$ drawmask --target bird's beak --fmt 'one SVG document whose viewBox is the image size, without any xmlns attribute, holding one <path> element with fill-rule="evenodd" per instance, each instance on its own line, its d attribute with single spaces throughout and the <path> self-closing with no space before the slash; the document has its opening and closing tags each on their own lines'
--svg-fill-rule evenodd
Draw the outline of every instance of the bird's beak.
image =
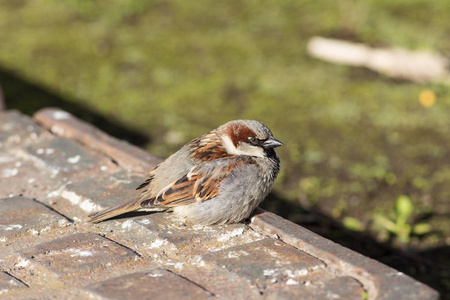
<svg viewBox="0 0 450 300">
<path fill-rule="evenodd" d="M 268 140 L 264 141 L 265 142 L 261 145 L 265 148 L 273 148 L 281 146 L 283 146 L 283 143 L 276 139 L 277 138 L 271 137 Z"/>
</svg>

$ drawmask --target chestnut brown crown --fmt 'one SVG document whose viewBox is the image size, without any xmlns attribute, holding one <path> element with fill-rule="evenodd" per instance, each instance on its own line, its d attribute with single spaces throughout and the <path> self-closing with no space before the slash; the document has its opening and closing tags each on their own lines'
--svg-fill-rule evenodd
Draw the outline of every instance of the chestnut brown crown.
<svg viewBox="0 0 450 300">
<path fill-rule="evenodd" d="M 237 155 L 264 156 L 274 148 L 284 145 L 280 141 L 273 137 L 273 135 L 269 128 L 260 122 L 251 120 L 235 120 L 227 123 L 218 128 L 225 148 L 227 153 Z"/>
</svg>

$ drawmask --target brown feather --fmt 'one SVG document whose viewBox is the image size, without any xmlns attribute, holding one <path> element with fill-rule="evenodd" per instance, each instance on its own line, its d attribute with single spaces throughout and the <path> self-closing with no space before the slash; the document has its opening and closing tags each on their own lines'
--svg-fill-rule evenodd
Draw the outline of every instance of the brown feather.
<svg viewBox="0 0 450 300">
<path fill-rule="evenodd" d="M 248 137 L 256 136 L 256 133 L 247 126 L 240 124 L 242 125 L 237 125 L 229 126 L 224 129 L 227 134 L 227 135 L 231 140 L 235 147 L 238 147 L 238 144 L 243 141 L 248 141 Z"/>
<path fill-rule="evenodd" d="M 222 143 L 221 139 L 215 130 L 211 132 L 193 140 L 187 144 L 190 152 L 190 157 L 194 159 L 199 161 L 206 162 L 212 161 L 217 159 L 233 157 L 234 155 L 228 153 Z"/>
<path fill-rule="evenodd" d="M 125 213 L 137 210 L 138 206 L 135 200 L 130 202 L 122 203 L 114 206 L 108 207 L 104 209 L 94 213 L 88 215 L 88 221 L 93 223 L 97 223 L 107 219 L 113 218 L 114 217 Z"/>
<path fill-rule="evenodd" d="M 156 207 L 167 208 L 195 203 L 197 201 L 206 201 L 215 197 L 218 193 L 220 185 L 224 179 L 228 177 L 230 173 L 245 164 L 251 164 L 253 161 L 252 157 L 234 157 L 231 162 L 223 165 L 219 164 L 209 171 L 203 171 L 197 167 L 193 168 L 190 172 L 161 191 L 155 198 L 150 201 L 146 201 L 146 207 Z"/>
</svg>

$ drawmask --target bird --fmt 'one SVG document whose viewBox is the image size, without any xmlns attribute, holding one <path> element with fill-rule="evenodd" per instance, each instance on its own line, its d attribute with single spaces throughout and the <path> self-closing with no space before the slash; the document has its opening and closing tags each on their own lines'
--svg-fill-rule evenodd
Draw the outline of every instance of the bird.
<svg viewBox="0 0 450 300">
<path fill-rule="evenodd" d="M 275 148 L 283 145 L 262 122 L 252 120 L 235 120 L 226 123 L 208 133 L 192 140 L 150 171 L 144 182 L 135 189 L 141 193 L 130 201 L 103 209 L 88 216 L 88 222 L 97 223 L 132 211 L 166 211 L 173 212 L 176 217 L 199 224 L 208 225 L 238 223 L 248 218 L 261 201 L 268 195 L 280 170 L 280 159 Z"/>
</svg>

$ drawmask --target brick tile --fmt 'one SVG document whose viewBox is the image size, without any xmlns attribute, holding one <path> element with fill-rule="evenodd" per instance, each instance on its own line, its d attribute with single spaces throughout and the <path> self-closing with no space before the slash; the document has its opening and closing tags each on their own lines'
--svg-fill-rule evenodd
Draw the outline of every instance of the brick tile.
<svg viewBox="0 0 450 300">
<path fill-rule="evenodd" d="M 30 161 L 24 160 L 19 158 L 13 154 L 0 151 L 0 198 L 4 198 L 22 195 L 30 198 L 34 198 L 47 194 L 49 189 L 55 188 L 55 186 L 59 186 L 59 183 L 52 180 L 48 177 L 48 173 L 38 168 Z"/>
<path fill-rule="evenodd" d="M 99 235 L 92 233 L 79 233 L 34 246 L 30 249 L 20 253 L 20 260 L 16 265 L 16 267 L 44 270 L 45 273 L 53 274 L 55 278 L 60 278 L 66 276 L 70 276 L 85 272 L 95 272 L 95 269 L 100 268 L 107 269 L 119 264 L 137 260 L 140 256 L 133 251 Z"/>
<path fill-rule="evenodd" d="M 252 283 L 264 288 L 268 284 L 275 282 L 287 282 L 290 280 L 305 280 L 314 273 L 326 267 L 323 262 L 297 249 L 278 240 L 272 239 L 265 239 L 238 246 L 229 248 L 201 256 L 201 259 L 206 263 L 212 264 L 227 270 L 230 272 L 248 280 Z"/>
<path fill-rule="evenodd" d="M 11 291 L 22 289 L 27 287 L 25 284 L 16 278 L 5 272 L 0 271 L 0 297 L 5 294 Z"/>
<path fill-rule="evenodd" d="M 179 274 L 187 278 L 195 279 L 195 282 L 214 294 L 219 298 L 230 299 L 261 299 L 261 292 L 259 288 L 248 280 L 235 273 L 233 273 L 224 268 L 211 264 L 207 263 L 198 256 L 197 259 L 190 262 L 190 265 L 186 264 L 176 269 Z"/>
<path fill-rule="evenodd" d="M 75 180 L 72 177 L 70 180 L 52 188 L 45 197 L 40 200 L 76 221 L 80 221 L 85 219 L 89 213 L 114 204 L 120 203 L 128 199 L 131 199 L 139 194 L 134 190 L 142 181 L 142 177 L 133 176 L 123 170 L 113 173 L 118 168 L 108 165 L 101 165 L 108 168 L 106 169 L 100 168 L 95 177 L 79 178 Z M 101 227 L 111 223 L 109 222 L 104 222 Z"/>
<path fill-rule="evenodd" d="M 261 235 L 253 231 L 246 224 L 236 224 L 221 226 L 204 226 L 185 222 L 176 218 L 170 213 L 161 212 L 135 218 L 134 220 L 153 234 L 154 238 L 149 244 L 149 248 L 157 248 L 164 249 L 168 255 L 171 250 L 178 256 L 192 256 L 204 254 L 230 247 L 247 243 L 263 238 Z"/>
<path fill-rule="evenodd" d="M 0 149 L 7 146 L 12 147 L 29 143 L 37 140 L 45 131 L 41 127 L 37 125 L 28 117 L 16 111 L 8 111 L 4 112 L 0 112 Z"/>
<path fill-rule="evenodd" d="M 398 299 L 401 295 L 408 294 L 410 299 L 438 299 L 439 295 L 436 291 L 396 270 L 389 267 L 324 238 L 306 229 L 280 217 L 272 213 L 259 209 L 255 213 L 250 226 L 257 231 L 265 233 L 269 235 L 275 235 L 279 237 L 284 241 L 301 249 L 307 253 L 312 253 L 323 261 L 329 266 L 338 269 L 340 273 L 349 275 L 361 282 L 369 294 L 374 298 L 378 297 L 381 299 Z"/>
<path fill-rule="evenodd" d="M 129 199 L 136 197 L 140 193 L 135 189 L 143 182 L 143 177 L 134 176 L 124 171 L 120 171 L 115 173 L 103 172 L 97 175 L 94 180 L 90 178 L 69 183 L 65 188 L 65 190 L 76 195 L 76 196 L 87 199 L 91 199 L 93 206 L 91 210 L 89 207 L 84 207 L 85 212 L 90 212 L 99 208 L 100 207 L 105 207 L 123 202 Z"/>
<path fill-rule="evenodd" d="M 39 203 L 27 198 L 19 196 L 5 199 L 0 199 L 0 244 L 8 244 L 15 238 L 29 234 L 38 235 L 57 227 L 65 227 L 70 223 L 68 219 L 56 213 L 45 206 Z"/>
<path fill-rule="evenodd" d="M 72 141 L 60 138 L 54 138 L 37 142 L 26 148 L 26 151 L 32 160 L 49 171 L 51 175 L 55 176 L 61 173 L 61 176 L 68 176 L 72 173 L 81 172 L 84 177 L 90 177 L 88 172 L 93 172 L 92 176 L 98 172 L 99 167 L 103 164 L 107 163 L 109 159 L 96 155 L 80 145 Z"/>
<path fill-rule="evenodd" d="M 271 288 L 264 292 L 265 299 L 275 300 L 282 299 L 293 299 L 316 300 L 340 299 L 351 300 L 359 300 L 364 299 L 363 296 L 364 290 L 361 284 L 352 277 L 345 276 L 343 277 L 336 277 L 329 280 L 315 282 L 307 281 L 299 282 L 292 279 L 292 280 L 282 284 L 274 284 Z"/>
<path fill-rule="evenodd" d="M 161 160 L 139 148 L 110 136 L 97 128 L 87 123 L 82 121 L 70 114 L 57 108 L 46 108 L 39 111 L 34 115 L 34 119 L 43 126 L 57 135 L 78 141 L 109 156 L 119 163 L 123 168 L 133 172 L 139 172 L 146 174 L 158 164 Z"/>
<path fill-rule="evenodd" d="M 359 300 L 363 298 L 363 294 L 364 290 L 360 282 L 353 278 L 348 276 L 344 276 L 331 279 L 325 282 L 323 286 L 318 285 L 318 294 L 323 296 L 324 299 L 331 299 L 329 298 L 337 299 L 338 297 L 341 299 L 355 300 Z M 310 298 L 313 299 L 318 299 L 316 298 Z"/>
<path fill-rule="evenodd" d="M 213 295 L 196 284 L 170 271 L 160 268 L 154 268 L 148 271 L 135 273 L 115 278 L 87 287 L 86 290 L 90 298 L 101 299 L 191 299 L 209 299 Z"/>
<path fill-rule="evenodd" d="M 339 277 L 319 260 L 293 247 L 275 239 L 265 239 L 248 244 L 216 252 L 206 255 L 199 256 L 197 262 L 193 264 L 196 268 L 181 270 L 181 274 L 190 278 L 195 278 L 197 282 L 212 292 L 225 298 L 266 299 L 361 299 L 364 289 L 358 281 L 351 277 Z"/>
<path fill-rule="evenodd" d="M 110 204 L 117 203 L 128 197 L 126 191 L 129 190 L 134 190 L 134 186 L 130 183 L 133 188 L 127 188 L 126 182 L 130 181 L 130 177 L 123 171 L 114 164 L 109 161 L 106 161 L 92 169 L 92 173 L 82 171 L 68 177 L 58 177 L 48 182 L 45 191 L 39 193 L 35 192 L 31 195 L 36 195 L 37 199 L 73 220 L 78 222 L 82 220 L 91 212 L 99 209 Z M 0 196 L 2 190 L 1 188 L 2 184 L 0 182 Z M 41 180 L 37 177 L 36 182 Z M 103 206 L 99 205 L 103 202 Z"/>
</svg>

